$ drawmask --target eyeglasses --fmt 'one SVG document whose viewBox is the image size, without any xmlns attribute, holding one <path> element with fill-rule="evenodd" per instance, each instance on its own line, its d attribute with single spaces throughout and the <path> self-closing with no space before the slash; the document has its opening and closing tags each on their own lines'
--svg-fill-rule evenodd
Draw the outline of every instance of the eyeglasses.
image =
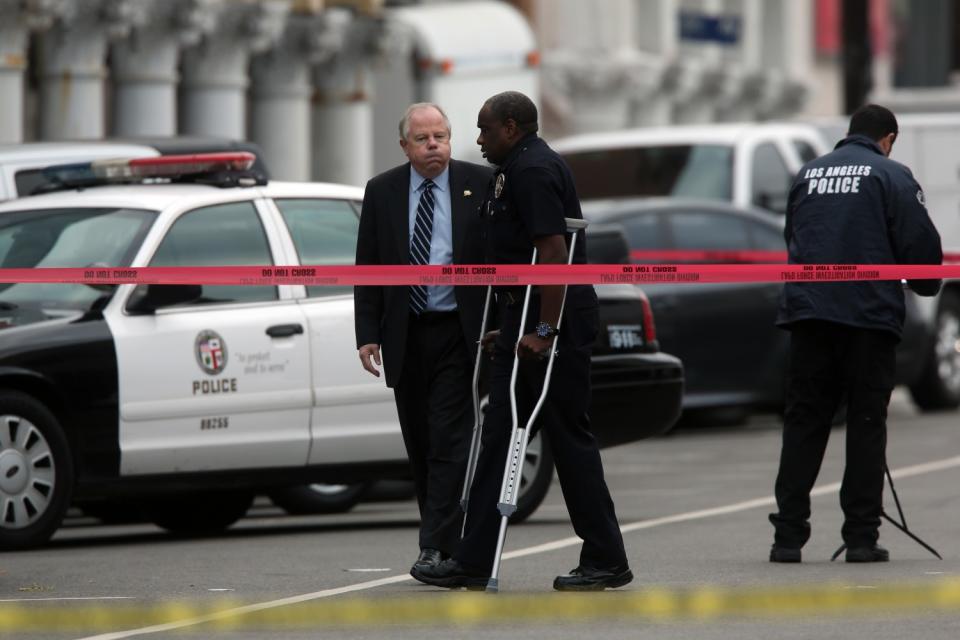
<svg viewBox="0 0 960 640">
<path fill-rule="evenodd" d="M 423 146 L 429 143 L 431 139 L 438 144 L 444 144 L 449 142 L 450 136 L 447 132 L 441 132 L 443 133 L 427 134 L 420 134 L 412 138 L 413 143 L 419 146 Z"/>
</svg>

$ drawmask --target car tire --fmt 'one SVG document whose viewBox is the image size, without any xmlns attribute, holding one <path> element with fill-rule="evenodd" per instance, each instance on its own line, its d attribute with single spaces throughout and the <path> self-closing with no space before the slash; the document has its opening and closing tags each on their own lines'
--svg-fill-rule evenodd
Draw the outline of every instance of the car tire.
<svg viewBox="0 0 960 640">
<path fill-rule="evenodd" d="M 223 531 L 243 517 L 253 502 L 253 493 L 245 491 L 233 491 L 192 494 L 180 494 L 148 501 L 144 507 L 145 514 L 150 521 L 171 532 L 181 534 L 211 534 Z"/>
<path fill-rule="evenodd" d="M 918 381 L 909 387 L 914 402 L 923 411 L 933 411 L 957 408 L 960 404 L 960 339 L 960 297 L 946 292 L 941 298 L 937 314 L 936 331 L 924 370 Z"/>
<path fill-rule="evenodd" d="M 726 406 L 685 410 L 682 414 L 677 426 L 684 426 L 698 428 L 725 428 L 741 426 L 747 422 L 750 416 L 749 408 L 742 406 Z"/>
<path fill-rule="evenodd" d="M 554 470 L 554 461 L 548 438 L 541 430 L 529 441 L 521 474 L 521 482 L 517 505 L 517 511 L 510 516 L 509 523 L 514 524 L 522 522 L 530 517 L 539 507 L 545 498 L 552 482 Z"/>
<path fill-rule="evenodd" d="M 72 498 L 74 479 L 73 462 L 67 438 L 56 417 L 41 403 L 23 392 L 0 392 L 0 550 L 4 551 L 30 548 L 45 543 L 61 525 Z"/>
<path fill-rule="evenodd" d="M 362 499 L 370 485 L 366 483 L 344 485 L 324 484 L 313 484 L 275 489 L 267 494 L 273 503 L 292 515 L 331 514 L 348 512 Z"/>
</svg>

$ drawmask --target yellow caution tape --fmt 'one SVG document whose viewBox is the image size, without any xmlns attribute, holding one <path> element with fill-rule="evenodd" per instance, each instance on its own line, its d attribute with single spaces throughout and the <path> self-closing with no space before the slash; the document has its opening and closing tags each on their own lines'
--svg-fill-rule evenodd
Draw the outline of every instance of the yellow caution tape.
<svg viewBox="0 0 960 640">
<path fill-rule="evenodd" d="M 960 612 L 960 579 L 947 579 L 923 583 L 897 584 L 867 588 L 844 584 L 731 588 L 708 586 L 686 589 L 648 588 L 632 591 L 581 594 L 559 593 L 532 594 L 440 592 L 400 597 L 333 599 L 280 606 L 220 602 L 209 605 L 179 602 L 148 606 L 101 606 L 0 603 L 0 632 L 107 631 L 157 625 L 191 626 L 204 625 L 206 629 L 269 628 L 311 628 L 337 626 L 427 625 L 470 626 L 503 623 L 545 623 L 600 620 L 646 619 L 658 621 L 705 620 L 720 618 L 788 618 L 818 616 L 850 616 L 876 614 L 900 615 Z"/>
</svg>

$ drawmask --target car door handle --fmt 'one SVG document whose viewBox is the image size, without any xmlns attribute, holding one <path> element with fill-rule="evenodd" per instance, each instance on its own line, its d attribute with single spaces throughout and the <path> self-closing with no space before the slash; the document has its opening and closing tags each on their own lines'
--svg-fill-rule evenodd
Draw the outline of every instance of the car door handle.
<svg viewBox="0 0 960 640">
<path fill-rule="evenodd" d="M 276 325 L 266 328 L 266 334 L 271 337 L 287 337 L 305 333 L 302 325 L 298 323 L 288 324 Z"/>
</svg>

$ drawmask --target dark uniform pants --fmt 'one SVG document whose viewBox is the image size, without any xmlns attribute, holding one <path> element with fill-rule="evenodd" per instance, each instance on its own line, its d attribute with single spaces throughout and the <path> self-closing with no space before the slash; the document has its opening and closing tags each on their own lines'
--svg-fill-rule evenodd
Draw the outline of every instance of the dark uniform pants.
<svg viewBox="0 0 960 640">
<path fill-rule="evenodd" d="M 894 384 L 896 337 L 891 332 L 855 328 L 830 322 L 810 320 L 792 324 L 787 400 L 781 457 L 775 490 L 779 512 L 769 517 L 775 528 L 775 543 L 779 546 L 800 549 L 810 537 L 810 494 L 820 469 L 831 428 L 831 423 L 845 392 L 847 400 L 846 425 L 846 460 L 840 495 L 844 518 L 842 537 L 848 547 L 869 547 L 877 542 L 882 507 L 885 461 L 887 407 Z"/>
<path fill-rule="evenodd" d="M 576 301 L 568 298 L 549 392 L 533 430 L 542 426 L 548 435 L 565 502 L 576 534 L 584 541 L 580 557 L 580 565 L 599 568 L 615 567 L 626 563 L 626 556 L 613 502 L 605 482 L 598 446 L 589 428 L 588 408 L 590 400 L 590 357 L 598 329 L 598 314 L 595 295 L 590 291 L 591 300 L 577 308 Z M 454 557 L 472 568 L 489 571 L 492 567 L 501 518 L 497 509 L 512 425 L 509 390 L 514 351 L 522 304 L 499 304 L 502 330 L 495 349 L 490 382 L 490 401 L 483 425 L 482 447 L 470 496 L 466 533 Z M 521 426 L 525 426 L 542 388 L 547 362 L 521 361 L 517 384 L 518 412 Z M 539 317 L 538 306 L 532 303 L 529 315 L 531 327 Z"/>
<path fill-rule="evenodd" d="M 413 474 L 421 520 L 419 540 L 420 548 L 435 548 L 449 555 L 455 549 L 461 532 L 462 514 L 459 504 L 473 422 L 471 394 L 473 359 L 466 346 L 458 312 L 424 313 L 419 317 L 411 316 L 402 376 L 395 393 L 402 432 Z"/>
</svg>

